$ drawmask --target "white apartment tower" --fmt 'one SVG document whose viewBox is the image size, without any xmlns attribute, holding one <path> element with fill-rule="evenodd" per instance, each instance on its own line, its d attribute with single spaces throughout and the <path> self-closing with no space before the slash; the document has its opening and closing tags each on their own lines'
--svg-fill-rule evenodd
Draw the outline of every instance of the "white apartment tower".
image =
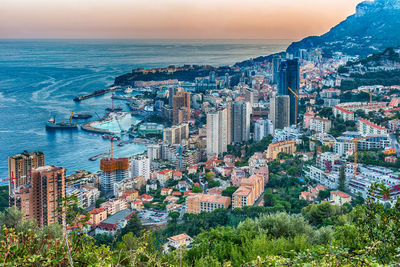
<svg viewBox="0 0 400 267">
<path fill-rule="evenodd" d="M 141 176 L 145 177 L 146 181 L 150 179 L 150 160 L 148 157 L 144 156 L 140 156 L 133 159 L 131 163 L 132 177 L 136 177 Z"/>
<path fill-rule="evenodd" d="M 217 156 L 227 151 L 227 109 L 226 108 L 211 112 L 207 113 L 207 156 L 210 157 Z"/>
</svg>

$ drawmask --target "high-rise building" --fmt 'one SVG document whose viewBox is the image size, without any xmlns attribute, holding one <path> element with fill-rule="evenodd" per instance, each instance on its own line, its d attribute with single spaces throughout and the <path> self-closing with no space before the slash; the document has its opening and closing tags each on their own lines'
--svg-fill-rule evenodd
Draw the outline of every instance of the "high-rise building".
<svg viewBox="0 0 400 267">
<path fill-rule="evenodd" d="M 273 59 L 272 73 L 273 79 L 272 79 L 274 84 L 277 84 L 279 79 L 279 70 L 281 62 L 281 57 L 279 56 L 274 56 Z"/>
<path fill-rule="evenodd" d="M 209 112 L 207 115 L 207 156 L 210 157 L 217 156 L 227 151 L 227 109 L 223 108 L 213 112 Z"/>
<path fill-rule="evenodd" d="M 147 156 L 150 160 L 151 161 L 156 159 L 160 159 L 161 157 L 161 146 L 158 144 L 152 144 L 147 146 Z"/>
<path fill-rule="evenodd" d="M 281 63 L 279 72 L 278 91 L 278 95 L 288 95 L 290 99 L 290 124 L 295 124 L 296 118 L 295 104 L 297 100 L 295 96 L 289 89 L 289 88 L 293 91 L 298 95 L 300 86 L 300 77 L 299 64 L 297 59 L 292 60 L 288 60 Z"/>
<path fill-rule="evenodd" d="M 273 125 L 271 121 L 267 119 L 266 120 L 260 119 L 255 122 L 254 131 L 254 140 L 258 142 L 259 141 L 268 136 L 273 134 L 274 129 Z"/>
<path fill-rule="evenodd" d="M 17 188 L 22 185 L 30 184 L 30 178 L 32 170 L 44 165 L 45 159 L 44 153 L 40 152 L 29 152 L 25 151 L 22 153 L 8 158 L 8 166 L 9 188 L 9 193 L 11 194 L 13 190 Z"/>
<path fill-rule="evenodd" d="M 257 104 L 258 102 L 259 95 L 257 90 L 251 89 L 246 89 L 245 94 L 245 101 L 250 103 L 251 106 L 253 106 L 253 104 Z"/>
<path fill-rule="evenodd" d="M 148 157 L 142 156 L 138 156 L 140 157 L 133 158 L 131 163 L 132 167 L 132 177 L 136 177 L 141 176 L 145 177 L 146 181 L 150 179 L 150 160 Z"/>
<path fill-rule="evenodd" d="M 249 102 L 240 101 L 233 104 L 231 110 L 231 139 L 233 143 L 240 143 L 244 141 L 248 141 L 250 137 L 250 119 L 252 108 Z"/>
<path fill-rule="evenodd" d="M 190 108 L 190 92 L 180 91 L 179 90 L 172 98 L 173 119 L 173 125 L 181 123 L 186 122 L 189 120 L 191 111 Z"/>
<path fill-rule="evenodd" d="M 271 121 L 274 127 L 274 129 L 282 129 L 285 127 L 290 126 L 290 100 L 289 96 L 285 95 L 278 95 L 276 96 L 271 98 L 270 101 L 270 111 L 269 118 Z"/>
<path fill-rule="evenodd" d="M 52 224 L 53 223 L 65 224 L 65 216 L 63 213 L 64 207 L 60 206 L 60 200 L 65 197 L 65 170 L 64 168 L 51 165 L 45 165 L 32 170 L 31 181 L 30 185 L 24 185 L 16 189 L 13 197 L 14 201 L 13 205 L 17 207 L 24 212 L 26 218 L 30 218 L 35 219 L 40 227 Z"/>
<path fill-rule="evenodd" d="M 102 170 L 101 177 L 101 190 L 106 191 L 104 192 L 112 191 L 115 182 L 119 182 L 129 177 L 129 158 L 105 158 L 101 159 L 100 166 L 101 172 Z"/>
<path fill-rule="evenodd" d="M 169 90 L 169 106 L 172 107 L 173 103 L 173 96 L 175 96 L 177 92 L 181 91 L 183 89 L 179 87 L 170 87 Z"/>
<path fill-rule="evenodd" d="M 187 139 L 189 136 L 189 128 L 188 123 L 184 123 L 180 124 L 171 126 L 173 127 L 165 128 L 163 131 L 163 141 L 169 145 L 180 144 L 181 144 L 182 140 Z"/>
</svg>

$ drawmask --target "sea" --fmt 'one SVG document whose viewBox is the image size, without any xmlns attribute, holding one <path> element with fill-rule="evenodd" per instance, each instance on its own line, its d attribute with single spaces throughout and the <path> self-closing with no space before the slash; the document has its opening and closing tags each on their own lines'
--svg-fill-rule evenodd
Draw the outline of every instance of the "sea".
<svg viewBox="0 0 400 267">
<path fill-rule="evenodd" d="M 207 64 L 216 66 L 229 65 L 251 58 L 267 55 L 285 50 L 292 40 L 118 40 L 59 39 L 54 40 L 4 40 L 0 41 L 0 184 L 8 184 L 7 179 L 8 157 L 25 151 L 41 151 L 45 153 L 46 164 L 52 164 L 66 168 L 68 174 L 74 173 L 78 168 L 94 172 L 99 170 L 99 161 L 89 161 L 90 157 L 103 153 L 109 153 L 110 141 L 98 135 L 88 133 L 81 130 L 71 131 L 47 131 L 44 126 L 52 115 L 59 121 L 68 120 L 72 111 L 80 113 L 91 113 L 95 118 L 104 116 L 106 108 L 111 106 L 111 95 L 108 94 L 78 102 L 73 101 L 73 97 L 111 86 L 115 77 L 130 72 L 133 68 L 142 67 L 146 68 L 188 64 Z M 124 146 L 114 146 L 115 157 L 129 156 L 145 152 L 146 146 L 138 144 L 128 144 Z M 113 103 L 128 112 L 125 102 L 116 100 Z M 124 124 L 128 126 L 141 120 L 139 117 L 132 117 L 132 121 Z M 85 121 L 77 121 L 81 124 Z"/>
</svg>

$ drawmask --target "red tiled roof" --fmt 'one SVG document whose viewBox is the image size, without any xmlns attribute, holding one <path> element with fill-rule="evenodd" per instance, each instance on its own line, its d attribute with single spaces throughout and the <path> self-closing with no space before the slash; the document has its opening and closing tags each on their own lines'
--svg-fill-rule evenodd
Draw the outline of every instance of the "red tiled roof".
<svg viewBox="0 0 400 267">
<path fill-rule="evenodd" d="M 173 171 L 170 169 L 164 169 L 166 170 L 162 170 L 156 173 L 159 173 L 157 174 L 165 175 Z"/>
<path fill-rule="evenodd" d="M 98 209 L 94 209 L 88 212 L 91 214 L 96 214 L 102 212 L 104 212 L 105 209 L 103 208 L 96 208 Z"/>
<path fill-rule="evenodd" d="M 369 121 L 364 119 L 360 119 L 359 121 L 368 125 L 369 126 L 379 130 L 384 130 L 386 129 Z"/>
<path fill-rule="evenodd" d="M 351 196 L 341 191 L 332 191 L 329 193 L 336 195 L 337 195 L 342 198 L 348 198 Z"/>
<path fill-rule="evenodd" d="M 172 193 L 172 195 L 177 196 L 181 196 L 182 195 L 181 192 L 176 191 Z"/>
<path fill-rule="evenodd" d="M 333 107 L 345 113 L 349 114 L 353 114 L 354 113 L 350 111 L 338 106 Z"/>
</svg>

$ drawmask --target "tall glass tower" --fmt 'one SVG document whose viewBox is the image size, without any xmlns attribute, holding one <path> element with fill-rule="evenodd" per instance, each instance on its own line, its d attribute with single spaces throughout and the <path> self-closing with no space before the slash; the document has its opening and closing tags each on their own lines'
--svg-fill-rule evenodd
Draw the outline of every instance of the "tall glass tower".
<svg viewBox="0 0 400 267">
<path fill-rule="evenodd" d="M 297 101 L 295 95 L 288 89 L 289 87 L 297 94 L 299 94 L 300 80 L 299 67 L 299 63 L 297 59 L 292 60 L 288 60 L 281 63 L 279 71 L 278 91 L 278 95 L 288 95 L 290 99 L 290 124 L 295 124 L 295 101 Z"/>
</svg>

